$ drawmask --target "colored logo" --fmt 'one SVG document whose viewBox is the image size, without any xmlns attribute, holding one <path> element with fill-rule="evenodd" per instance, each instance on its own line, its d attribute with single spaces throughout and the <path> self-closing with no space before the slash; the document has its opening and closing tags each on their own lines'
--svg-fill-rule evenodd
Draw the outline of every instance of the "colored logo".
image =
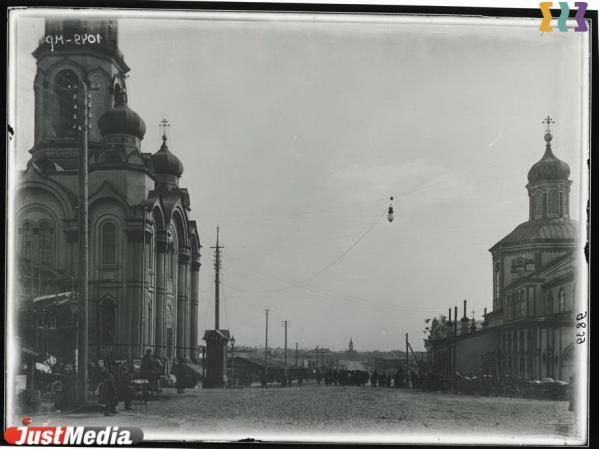
<svg viewBox="0 0 599 449">
<path fill-rule="evenodd" d="M 543 15 L 543 19 L 539 28 L 540 32 L 552 32 L 553 28 L 550 24 L 551 20 L 553 19 L 550 8 L 553 6 L 553 2 L 541 2 L 539 5 Z M 587 2 L 575 2 L 576 8 L 577 6 L 575 18 L 577 25 L 574 29 L 575 32 L 587 32 L 588 28 L 584 16 L 588 6 Z M 560 32 L 568 32 L 567 21 L 570 13 L 570 9 L 567 2 L 559 2 L 561 12 L 558 21 L 558 28 Z"/>
<path fill-rule="evenodd" d="M 13 445 L 23 445 L 27 446 L 36 445 L 50 445 L 54 446 L 61 445 L 69 446 L 78 445 L 94 446 L 107 445 L 111 446 L 132 445 L 143 441 L 143 432 L 140 428 L 111 426 L 101 427 L 66 426 L 38 426 L 27 427 L 31 422 L 31 418 L 25 418 L 23 421 L 24 426 L 14 427 L 8 427 L 4 432 L 4 439 L 6 443 Z"/>
</svg>

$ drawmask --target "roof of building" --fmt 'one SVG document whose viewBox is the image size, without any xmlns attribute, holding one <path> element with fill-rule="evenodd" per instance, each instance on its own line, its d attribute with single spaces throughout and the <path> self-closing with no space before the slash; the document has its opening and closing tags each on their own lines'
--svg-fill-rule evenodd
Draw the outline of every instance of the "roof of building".
<svg viewBox="0 0 599 449">
<path fill-rule="evenodd" d="M 559 217 L 555 218 L 546 218 L 527 221 L 519 225 L 510 233 L 494 245 L 491 249 L 492 250 L 498 246 L 506 246 L 518 244 L 526 242 L 535 242 L 547 240 L 551 241 L 558 240 L 574 240 L 578 238 L 578 222 L 565 217 Z"/>
<path fill-rule="evenodd" d="M 216 329 L 212 330 L 206 330 L 203 339 L 208 340 L 229 340 L 230 335 L 228 330 Z"/>
<path fill-rule="evenodd" d="M 126 97 L 122 97 L 124 98 L 118 102 L 113 109 L 108 110 L 101 115 L 99 119 L 98 125 L 102 135 L 117 134 L 125 134 L 134 136 L 142 140 L 146 131 L 146 125 L 141 117 L 127 105 Z"/>
<path fill-rule="evenodd" d="M 570 169 L 567 163 L 557 158 L 553 153 L 551 149 L 551 144 L 552 136 L 550 132 L 545 133 L 546 149 L 544 154 L 540 161 L 539 161 L 532 166 L 528 173 L 528 181 L 531 183 L 546 181 L 555 181 L 560 180 L 567 181 L 570 174 Z"/>
</svg>

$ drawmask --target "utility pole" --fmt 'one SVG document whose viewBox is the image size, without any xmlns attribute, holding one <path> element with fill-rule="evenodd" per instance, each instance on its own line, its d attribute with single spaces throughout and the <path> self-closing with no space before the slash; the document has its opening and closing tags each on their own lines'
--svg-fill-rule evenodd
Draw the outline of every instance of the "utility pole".
<svg viewBox="0 0 599 449">
<path fill-rule="evenodd" d="M 405 334 L 406 342 L 405 348 L 406 360 L 406 375 L 408 378 L 409 380 L 409 361 L 408 344 L 409 346 L 408 339 L 408 333 Z"/>
<path fill-rule="evenodd" d="M 265 343 L 264 362 L 264 374 L 267 381 L 267 370 L 268 364 L 267 366 L 268 358 L 268 318 L 269 308 L 265 309 L 266 315 L 265 339 Z"/>
<path fill-rule="evenodd" d="M 298 367 L 298 344 L 296 341 L 295 346 L 295 367 Z"/>
<path fill-rule="evenodd" d="M 282 320 L 282 328 L 283 326 L 285 330 L 284 349 L 284 363 L 286 369 L 287 367 L 287 330 L 290 325 L 290 323 L 288 320 L 284 320 L 283 322 Z"/>
<path fill-rule="evenodd" d="M 217 233 L 216 246 L 210 248 L 215 250 L 215 259 L 214 263 L 215 271 L 215 329 L 218 330 L 219 328 L 219 297 L 220 275 L 219 277 L 221 267 L 220 250 L 225 248 L 219 245 L 219 228 L 217 225 Z"/>
<path fill-rule="evenodd" d="M 82 81 L 80 86 L 68 86 L 75 91 L 73 98 L 74 120 L 73 131 L 80 131 L 81 144 L 79 158 L 79 173 L 78 180 L 79 186 L 78 217 L 79 233 L 78 237 L 79 249 L 79 274 L 77 324 L 79 334 L 77 340 L 76 361 L 78 382 L 77 401 L 81 403 L 87 400 L 87 382 L 88 374 L 87 370 L 88 360 L 88 311 L 89 257 L 88 250 L 89 246 L 88 225 L 88 131 L 91 127 L 91 90 L 98 90 L 98 88 L 88 85 L 86 81 Z M 79 115 L 78 106 L 82 105 L 82 111 Z"/>
</svg>

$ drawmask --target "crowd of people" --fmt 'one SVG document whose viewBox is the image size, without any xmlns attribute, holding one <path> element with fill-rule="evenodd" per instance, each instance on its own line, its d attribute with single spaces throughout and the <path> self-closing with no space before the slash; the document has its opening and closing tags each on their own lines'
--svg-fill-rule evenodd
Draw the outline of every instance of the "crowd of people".
<svg viewBox="0 0 599 449">
<path fill-rule="evenodd" d="M 158 395 L 161 390 L 161 380 L 167 372 L 168 361 L 164 358 L 159 358 L 148 349 L 141 360 L 139 368 L 136 367 L 132 361 L 115 361 L 110 353 L 100 361 L 91 361 L 88 365 L 88 397 L 97 397 L 98 402 L 104 406 L 104 415 L 109 416 L 117 413 L 117 405 L 122 401 L 125 410 L 131 409 L 131 404 L 137 393 L 145 402 L 151 394 Z M 54 405 L 56 409 L 63 410 L 75 405 L 74 391 L 75 383 L 74 371 L 70 365 L 56 361 L 51 372 L 60 375 L 60 387 L 56 389 Z M 173 362 L 169 372 L 175 379 L 174 383 L 178 394 L 184 393 L 187 378 L 186 374 L 187 368 L 184 360 L 180 359 Z"/>
<path fill-rule="evenodd" d="M 323 379 L 325 386 L 364 386 L 369 385 L 372 387 L 400 387 L 413 386 L 418 376 L 415 370 L 406 371 L 399 369 L 394 373 L 384 372 L 379 372 L 375 369 L 370 373 L 364 370 L 350 370 L 333 368 L 325 370 L 323 374 L 318 372 L 315 378 L 319 385 Z"/>
</svg>

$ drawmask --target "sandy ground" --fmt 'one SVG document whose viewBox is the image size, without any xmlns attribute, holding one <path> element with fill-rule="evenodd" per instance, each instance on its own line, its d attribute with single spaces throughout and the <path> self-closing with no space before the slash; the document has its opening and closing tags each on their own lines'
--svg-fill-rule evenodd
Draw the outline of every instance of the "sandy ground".
<svg viewBox="0 0 599 449">
<path fill-rule="evenodd" d="M 361 387 L 329 387 L 314 385 L 305 385 L 301 387 L 281 388 L 214 389 L 210 390 L 192 389 L 179 396 L 171 389 L 165 389 L 159 400 L 151 400 L 147 404 L 135 403 L 133 411 L 123 411 L 120 403 L 118 415 L 105 418 L 99 409 L 76 413 L 44 414 L 33 417 L 35 424 L 104 426 L 111 425 L 142 427 L 147 439 L 239 440 L 245 438 L 264 440 L 350 441 L 471 443 L 546 444 L 580 444 L 581 431 L 575 429 L 573 413 L 568 412 L 568 402 L 465 396 L 423 392 L 416 390 Z"/>
</svg>

